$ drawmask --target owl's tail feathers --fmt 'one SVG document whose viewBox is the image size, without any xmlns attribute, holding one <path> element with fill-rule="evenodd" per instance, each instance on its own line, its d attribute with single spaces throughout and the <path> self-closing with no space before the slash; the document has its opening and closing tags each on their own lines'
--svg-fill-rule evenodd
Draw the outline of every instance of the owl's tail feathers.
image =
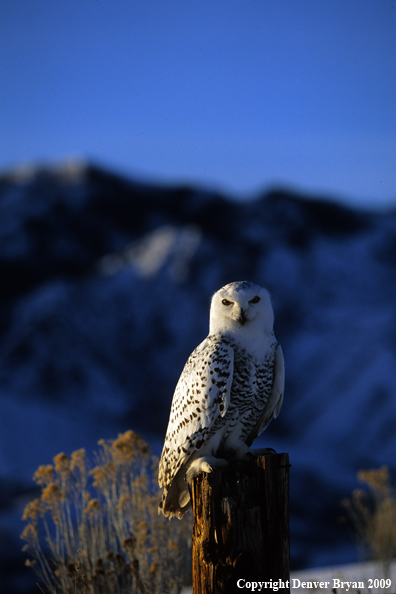
<svg viewBox="0 0 396 594">
<path fill-rule="evenodd" d="M 164 486 L 162 499 L 159 505 L 158 512 L 163 514 L 170 519 L 175 516 L 180 519 L 181 519 L 191 506 L 190 501 L 190 495 L 187 483 L 184 478 L 185 469 L 180 469 L 168 487 Z"/>
</svg>

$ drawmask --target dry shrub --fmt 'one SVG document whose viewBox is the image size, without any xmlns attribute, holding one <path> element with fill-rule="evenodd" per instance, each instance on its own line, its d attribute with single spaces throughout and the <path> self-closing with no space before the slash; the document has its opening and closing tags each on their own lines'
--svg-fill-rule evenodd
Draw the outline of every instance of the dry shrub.
<svg viewBox="0 0 396 594">
<path fill-rule="evenodd" d="M 358 489 L 354 491 L 351 498 L 343 501 L 343 505 L 352 521 L 359 542 L 366 556 L 374 559 L 381 560 L 387 567 L 390 560 L 396 557 L 396 491 L 390 484 L 388 467 L 384 466 L 376 470 L 363 470 L 358 473 L 358 480 L 366 485 L 366 490 Z"/>
<path fill-rule="evenodd" d="M 43 586 L 50 594 L 90 594 L 179 593 L 185 582 L 189 567 L 189 545 L 191 536 L 192 518 L 186 517 L 186 521 L 170 522 L 157 512 L 160 495 L 157 482 L 158 459 L 152 456 L 148 446 L 141 437 L 131 430 L 113 440 L 99 440 L 100 450 L 95 454 L 96 466 L 90 470 L 84 450 L 74 451 L 70 457 L 63 453 L 56 455 L 53 464 L 39 467 L 33 478 L 41 488 L 41 496 L 26 505 L 23 517 L 27 524 L 21 536 L 27 543 L 24 548 L 31 555 L 27 564 L 33 567 L 41 577 Z"/>
</svg>

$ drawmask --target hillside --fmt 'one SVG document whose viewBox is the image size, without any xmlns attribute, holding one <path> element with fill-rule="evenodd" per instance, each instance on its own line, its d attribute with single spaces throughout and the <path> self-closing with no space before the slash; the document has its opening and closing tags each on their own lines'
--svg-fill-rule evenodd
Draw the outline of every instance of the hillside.
<svg viewBox="0 0 396 594">
<path fill-rule="evenodd" d="M 234 280 L 251 280 L 270 289 L 274 306 L 276 335 L 283 348 L 286 365 L 286 389 L 283 410 L 258 443 L 289 453 L 291 462 L 291 552 L 293 569 L 356 561 L 356 549 L 345 527 L 336 522 L 342 511 L 338 503 L 356 487 L 356 471 L 385 464 L 395 471 L 396 367 L 396 211 L 384 213 L 358 212 L 324 200 L 314 200 L 278 190 L 260 196 L 254 201 L 239 203 L 220 195 L 188 187 L 164 188 L 140 184 L 86 164 L 77 164 L 10 172 L 0 177 L 0 273 L 3 280 L 0 296 L 0 401 L 2 420 L 0 459 L 0 513 L 4 580 L 9 580 L 11 570 L 18 572 L 21 524 L 18 519 L 32 486 L 31 476 L 39 464 L 48 464 L 56 453 L 84 447 L 92 451 L 99 438 L 110 438 L 129 428 L 139 431 L 160 453 L 175 383 L 191 350 L 207 335 L 210 296 L 222 285 Z"/>
</svg>

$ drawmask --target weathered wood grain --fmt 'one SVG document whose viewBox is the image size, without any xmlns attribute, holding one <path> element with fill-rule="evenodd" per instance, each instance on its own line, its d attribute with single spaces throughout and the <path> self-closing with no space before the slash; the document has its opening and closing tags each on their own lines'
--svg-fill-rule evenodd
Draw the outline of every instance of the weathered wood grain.
<svg viewBox="0 0 396 594">
<path fill-rule="evenodd" d="M 248 461 L 236 462 L 209 474 L 203 473 L 194 479 L 191 488 L 194 522 L 192 542 L 192 554 L 193 594 L 230 594 L 243 591 L 238 585 L 238 580 L 268 582 L 277 580 L 279 587 L 278 592 L 289 592 L 289 458 L 288 454 L 257 455 Z"/>
</svg>

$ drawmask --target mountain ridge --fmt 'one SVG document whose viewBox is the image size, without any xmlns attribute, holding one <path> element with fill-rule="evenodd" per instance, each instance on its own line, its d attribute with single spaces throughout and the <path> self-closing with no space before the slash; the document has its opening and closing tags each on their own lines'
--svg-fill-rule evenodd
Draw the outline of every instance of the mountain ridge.
<svg viewBox="0 0 396 594">
<path fill-rule="evenodd" d="M 56 453 L 84 447 L 91 450 L 99 438 L 109 438 L 129 428 L 142 432 L 159 454 L 166 427 L 173 390 L 188 355 L 207 334 L 210 297 L 220 286 L 234 280 L 250 279 L 269 288 L 275 311 L 275 331 L 285 353 L 286 387 L 283 410 L 257 443 L 291 454 L 291 565 L 296 568 L 355 561 L 356 552 L 345 528 L 337 524 L 341 501 L 356 485 L 357 470 L 388 464 L 394 473 L 395 438 L 392 422 L 396 417 L 395 393 L 396 345 L 395 316 L 396 262 L 396 212 L 372 213 L 276 190 L 245 202 L 236 202 L 220 194 L 185 186 L 163 188 L 134 182 L 91 165 L 74 165 L 0 176 L 0 271 L 4 280 L 0 304 L 0 398 L 5 427 L 1 438 L 0 479 L 27 489 L 33 472 L 39 464 L 49 463 Z M 4 506 L 17 505 L 8 494 Z"/>
</svg>

